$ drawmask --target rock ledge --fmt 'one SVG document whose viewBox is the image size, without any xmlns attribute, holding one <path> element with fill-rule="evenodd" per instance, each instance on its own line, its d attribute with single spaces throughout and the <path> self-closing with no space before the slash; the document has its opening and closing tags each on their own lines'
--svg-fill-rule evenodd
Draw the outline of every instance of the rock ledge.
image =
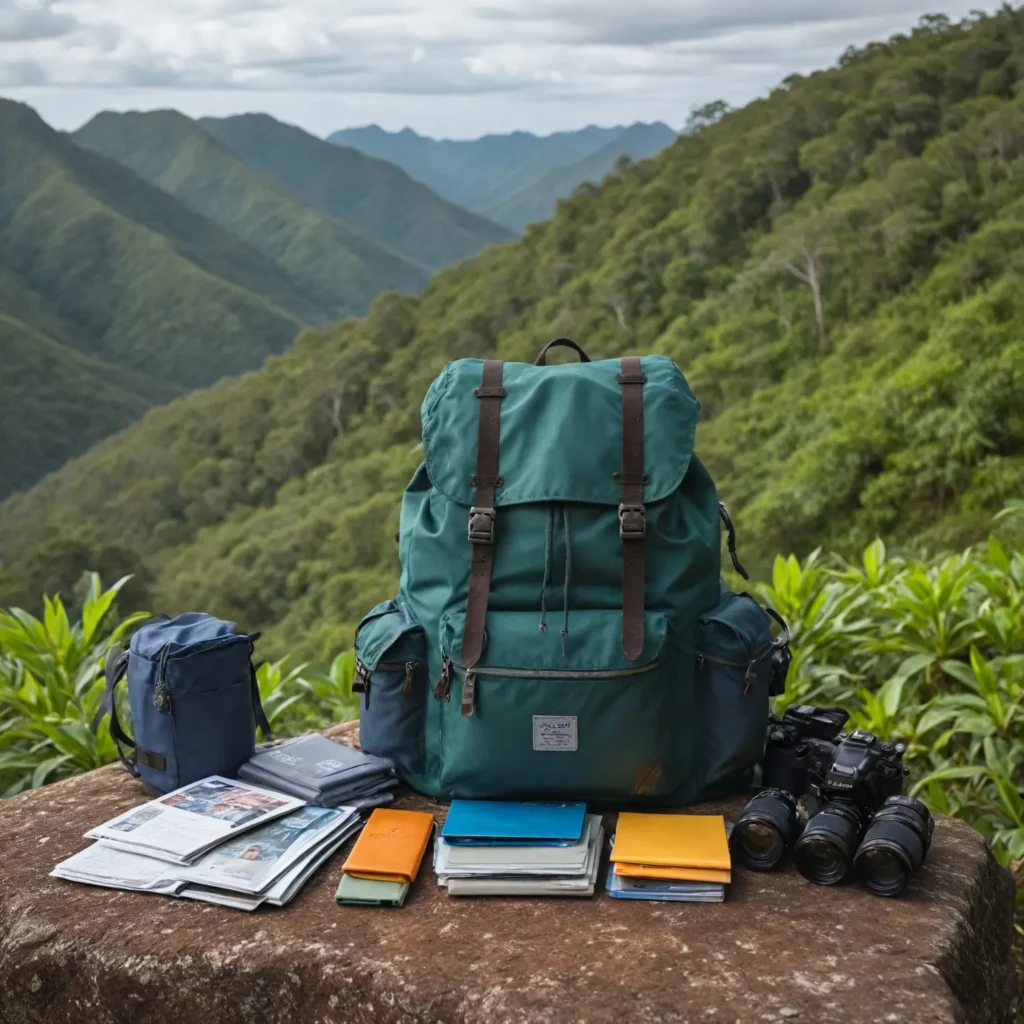
<svg viewBox="0 0 1024 1024">
<path fill-rule="evenodd" d="M 426 863 L 403 910 L 340 909 L 333 900 L 343 853 L 322 870 L 290 907 L 247 914 L 183 900 L 102 890 L 47 878 L 51 865 L 85 846 L 86 828 L 146 799 L 120 768 L 110 767 L 0 803 L 0 1023 L 5 1024 L 248 1024 L 390 1024 L 439 1021 L 457 1024 L 735 1021 L 880 1024 L 1002 1023 L 1010 1020 L 1014 980 L 1011 959 L 1013 885 L 975 832 L 958 820 L 939 818 L 930 859 L 903 899 L 883 901 L 854 886 L 825 890 L 806 883 L 792 868 L 766 876 L 738 871 L 725 905 L 647 904 L 609 900 L 462 900 L 446 897 Z M 411 795 L 401 805 L 444 811 L 444 807 Z M 736 810 L 736 802 L 706 810 Z"/>
</svg>

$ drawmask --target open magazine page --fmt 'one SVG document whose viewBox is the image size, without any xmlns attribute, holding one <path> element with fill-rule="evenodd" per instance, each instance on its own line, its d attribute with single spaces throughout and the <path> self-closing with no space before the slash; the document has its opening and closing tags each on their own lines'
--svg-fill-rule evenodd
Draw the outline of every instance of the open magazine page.
<svg viewBox="0 0 1024 1024">
<path fill-rule="evenodd" d="M 207 851 L 237 833 L 252 829 L 305 805 L 301 800 L 244 783 L 217 776 L 211 776 L 133 809 L 86 833 L 86 837 L 115 843 L 122 850 L 135 850 L 148 856 L 180 864 L 188 864 Z"/>
<path fill-rule="evenodd" d="M 175 892 L 185 884 L 167 876 L 175 870 L 171 865 L 151 857 L 110 848 L 100 843 L 95 843 L 55 866 L 50 876 L 103 887 L 148 892 Z"/>
<path fill-rule="evenodd" d="M 357 812 L 351 808 L 329 808 L 304 806 L 283 817 L 237 837 L 211 851 L 190 867 L 177 870 L 176 877 L 203 885 L 252 894 L 261 893 L 294 864 L 357 817 Z"/>
</svg>

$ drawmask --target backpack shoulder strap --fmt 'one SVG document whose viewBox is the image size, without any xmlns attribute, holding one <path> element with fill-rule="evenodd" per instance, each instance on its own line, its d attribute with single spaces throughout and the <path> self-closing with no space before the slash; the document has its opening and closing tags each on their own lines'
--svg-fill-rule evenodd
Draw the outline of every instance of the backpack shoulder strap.
<svg viewBox="0 0 1024 1024">
<path fill-rule="evenodd" d="M 269 722 L 262 706 L 258 680 L 255 667 L 252 660 L 252 656 L 254 652 L 254 644 L 261 634 L 260 631 L 246 636 L 249 641 L 249 663 L 251 682 L 253 706 L 256 723 L 259 728 L 264 739 L 268 741 L 273 739 Z"/>
<path fill-rule="evenodd" d="M 476 472 L 470 479 L 475 490 L 474 503 L 470 510 L 468 528 L 468 539 L 471 546 L 471 563 L 466 616 L 461 653 L 467 675 L 475 667 L 482 653 L 494 553 L 495 531 L 494 497 L 496 488 L 502 485 L 503 480 L 499 473 L 500 407 L 506 392 L 502 385 L 503 363 L 498 360 L 484 360 L 481 384 L 474 392 L 479 401 L 478 439 Z"/>
<path fill-rule="evenodd" d="M 639 357 L 623 357 L 620 361 L 620 373 L 616 379 L 621 388 L 622 404 L 622 470 L 615 476 L 621 488 L 620 503 L 618 510 L 619 532 L 622 549 L 622 650 L 629 660 L 636 660 L 642 652 L 644 641 L 644 612 L 646 512 L 643 502 L 643 488 L 646 477 L 644 470 L 644 421 L 643 386 L 646 382 Z"/>
<path fill-rule="evenodd" d="M 121 763 L 134 777 L 140 777 L 136 765 L 141 764 L 157 771 L 166 771 L 166 759 L 161 755 L 138 746 L 121 725 L 116 707 L 115 692 L 116 685 L 125 676 L 129 658 L 129 651 L 121 649 L 117 644 L 108 650 L 104 668 L 106 684 L 103 698 L 92 724 L 93 732 L 97 730 L 100 723 L 106 714 L 110 714 L 110 732 L 117 748 Z M 127 756 L 122 748 L 122 744 L 133 749 L 131 756 Z"/>
</svg>

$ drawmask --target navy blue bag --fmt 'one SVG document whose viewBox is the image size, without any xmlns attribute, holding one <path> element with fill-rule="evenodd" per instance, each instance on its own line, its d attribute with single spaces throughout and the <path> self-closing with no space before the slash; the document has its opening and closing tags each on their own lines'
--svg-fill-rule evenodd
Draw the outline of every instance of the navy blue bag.
<svg viewBox="0 0 1024 1024">
<path fill-rule="evenodd" d="M 110 729 L 125 768 L 155 791 L 165 793 L 211 775 L 234 776 L 240 766 L 254 754 L 256 725 L 267 739 L 271 733 L 260 702 L 258 686 L 251 659 L 256 634 L 237 634 L 234 625 L 202 613 L 189 612 L 174 618 L 161 617 L 148 622 L 133 635 L 128 651 L 110 650 L 106 666 L 106 694 L 93 728 L 109 711 Z M 128 735 L 119 721 L 114 693 L 117 682 L 126 674 L 134 738 Z M 133 748 L 129 757 L 121 747 Z"/>
</svg>

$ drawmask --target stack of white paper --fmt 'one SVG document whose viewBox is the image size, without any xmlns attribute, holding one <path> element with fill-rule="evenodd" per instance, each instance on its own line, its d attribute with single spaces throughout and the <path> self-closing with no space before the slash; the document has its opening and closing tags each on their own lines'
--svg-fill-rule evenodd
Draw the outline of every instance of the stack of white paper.
<svg viewBox="0 0 1024 1024">
<path fill-rule="evenodd" d="M 587 814 L 581 839 L 575 844 L 556 846 L 519 845 L 455 845 L 440 841 L 435 844 L 434 865 L 439 884 L 446 886 L 451 896 L 515 895 L 590 896 L 594 893 L 604 835 L 601 816 Z"/>
<path fill-rule="evenodd" d="M 265 903 L 281 906 L 290 901 L 308 879 L 363 823 L 353 807 L 329 808 L 306 806 L 299 801 L 270 794 L 285 808 L 252 805 L 263 812 L 253 819 L 242 813 L 226 824 L 226 833 L 211 849 L 210 832 L 225 828 L 224 819 L 215 816 L 231 798 L 219 785 L 223 783 L 257 794 L 258 788 L 219 779 L 197 783 L 178 792 L 189 794 L 189 800 L 167 803 L 165 796 L 86 833 L 99 841 L 53 868 L 52 876 L 98 886 L 180 896 L 251 910 Z M 174 819 L 191 813 L 207 820 L 204 827 L 173 831 Z M 218 801 L 202 809 L 196 801 L 208 798 L 215 788 L 218 792 Z M 120 833 L 135 837 L 135 843 L 106 837 Z M 140 814 L 154 805 L 164 805 L 155 815 Z M 134 826 L 126 832 L 117 827 L 126 822 Z"/>
</svg>

